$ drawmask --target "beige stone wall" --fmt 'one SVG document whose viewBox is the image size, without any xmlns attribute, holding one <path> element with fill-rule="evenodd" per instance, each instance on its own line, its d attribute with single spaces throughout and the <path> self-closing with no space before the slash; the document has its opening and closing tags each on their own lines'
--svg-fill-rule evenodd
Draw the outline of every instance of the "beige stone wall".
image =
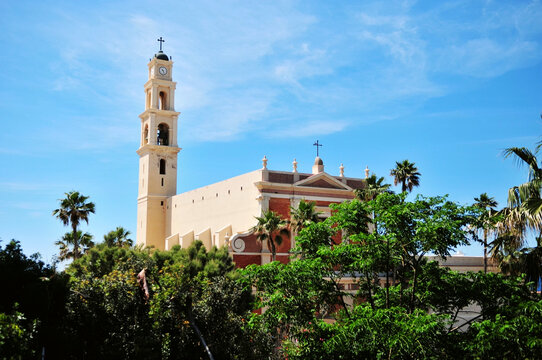
<svg viewBox="0 0 542 360">
<path fill-rule="evenodd" d="M 460 272 L 465 272 L 472 271 L 474 272 L 483 271 L 483 266 L 484 262 L 482 256 L 470 256 L 456 255 L 447 257 L 446 260 L 435 256 L 427 256 L 428 261 L 432 261 L 434 260 L 438 261 L 441 266 L 449 267 L 452 270 Z M 496 273 L 500 272 L 497 266 L 492 263 L 491 259 L 488 259 L 488 272 Z"/>
<path fill-rule="evenodd" d="M 138 228 L 136 240 L 137 245 L 141 244 L 146 247 L 153 246 L 154 248 L 163 250 L 165 245 L 164 241 L 165 237 L 165 209 L 167 197 L 152 196 L 148 196 L 138 200 Z"/>
<path fill-rule="evenodd" d="M 177 154 L 167 151 L 171 148 L 165 147 L 161 147 L 164 149 L 159 149 L 153 152 L 148 152 L 140 157 L 139 186 L 139 199 L 143 196 L 150 195 L 171 196 L 176 193 L 177 177 Z M 160 174 L 160 159 L 166 160 L 166 174 Z"/>
<path fill-rule="evenodd" d="M 177 234 L 182 236 L 193 231 L 196 238 L 200 235 L 205 237 L 204 241 L 209 242 L 207 229 L 210 229 L 211 245 L 220 245 L 224 244 L 226 236 L 230 236 L 238 232 L 244 232 L 255 225 L 255 216 L 260 216 L 262 211 L 259 191 L 254 184 L 262 179 L 262 169 L 242 175 L 171 197 L 167 200 L 166 234 L 164 238 Z M 183 242 L 183 247 L 189 246 L 188 242 Z M 231 230 L 223 230 L 231 224 Z"/>
</svg>

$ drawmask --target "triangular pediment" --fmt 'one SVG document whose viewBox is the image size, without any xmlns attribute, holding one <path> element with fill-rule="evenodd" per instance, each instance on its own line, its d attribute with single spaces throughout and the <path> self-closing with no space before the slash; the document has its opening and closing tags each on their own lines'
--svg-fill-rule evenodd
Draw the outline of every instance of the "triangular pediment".
<svg viewBox="0 0 542 360">
<path fill-rule="evenodd" d="M 316 174 L 295 183 L 294 186 L 309 187 L 323 188 L 334 189 L 347 190 L 352 191 L 353 189 L 349 186 L 336 179 L 336 178 L 324 172 Z"/>
</svg>

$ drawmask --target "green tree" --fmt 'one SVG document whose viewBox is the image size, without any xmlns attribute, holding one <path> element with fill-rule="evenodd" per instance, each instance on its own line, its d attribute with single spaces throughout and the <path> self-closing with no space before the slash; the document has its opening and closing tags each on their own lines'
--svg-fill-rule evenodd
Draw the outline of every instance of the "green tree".
<svg viewBox="0 0 542 360">
<path fill-rule="evenodd" d="M 534 359 L 539 358 L 542 354 L 542 313 L 542 301 L 524 301 L 516 305 L 507 307 L 506 310 L 499 313 L 493 318 L 473 323 L 469 329 L 465 340 L 462 345 L 471 358 L 480 359 Z"/>
<path fill-rule="evenodd" d="M 257 223 L 251 230 L 253 232 L 257 235 L 259 241 L 263 243 L 265 241 L 272 254 L 272 261 L 276 261 L 276 246 L 280 246 L 283 240 L 282 236 L 288 236 L 288 233 L 286 229 L 287 223 L 279 214 L 271 210 L 267 210 L 261 217 L 256 217 Z"/>
<path fill-rule="evenodd" d="M 104 235 L 104 243 L 108 246 L 126 247 L 125 246 L 129 247 L 133 245 L 133 240 L 129 238 L 131 233 L 127 230 L 120 226 L 115 229 Z"/>
<path fill-rule="evenodd" d="M 247 288 L 254 289 L 259 300 L 258 306 L 267 309 L 262 315 L 255 314 L 251 321 L 273 335 L 279 342 L 277 356 L 308 359 L 351 358 L 374 358 L 380 356 L 391 358 L 407 358 L 416 353 L 443 358 L 456 333 L 446 336 L 451 326 L 446 319 L 471 302 L 467 299 L 462 301 L 459 296 L 471 281 L 463 277 L 445 276 L 448 272 L 434 264 L 427 265 L 423 255 L 429 251 L 446 257 L 454 247 L 468 242 L 465 226 L 471 218 L 470 208 L 457 205 L 441 197 L 429 198 L 419 197 L 414 201 L 405 201 L 406 193 L 399 195 L 385 193 L 368 202 L 356 200 L 334 205 L 332 215 L 323 222 L 313 223 L 301 230 L 296 239 L 296 252 L 301 255 L 287 264 L 272 263 L 261 266 L 251 266 L 246 269 Z M 396 268 L 400 281 L 387 284 L 386 288 L 380 287 L 382 274 L 391 273 Z M 345 287 L 346 281 L 360 287 L 357 292 Z M 440 315 L 429 315 L 424 312 L 429 308 L 440 311 Z M 336 233 L 343 234 L 343 242 L 337 242 Z M 373 231 L 368 231 L 368 224 L 372 222 Z M 392 329 L 395 337 L 386 332 Z M 377 214 L 371 221 L 369 214 Z M 448 290 L 438 295 L 443 287 Z"/>
<path fill-rule="evenodd" d="M 40 354 L 44 347 L 49 358 L 64 358 L 57 350 L 61 348 L 65 342 L 63 335 L 64 307 L 68 289 L 66 276 L 55 272 L 54 267 L 46 264 L 41 260 L 39 254 L 25 255 L 18 241 L 12 240 L 4 246 L 0 246 L 0 273 L 4 275 L 2 279 L 0 302 L 0 358 L 32 358 L 32 354 Z"/>
<path fill-rule="evenodd" d="M 151 287 L 154 294 L 150 300 L 151 314 L 154 320 L 154 329 L 159 333 L 163 359 L 188 359 L 212 357 L 216 359 L 262 359 L 269 353 L 271 341 L 265 333 L 259 330 L 252 331 L 246 325 L 249 318 L 253 298 L 250 290 L 237 281 L 238 274 L 226 247 L 218 249 L 214 246 L 208 253 L 201 241 L 196 241 L 185 251 L 176 246 L 172 251 L 155 253 L 154 258 L 157 264 L 165 260 L 159 276 L 154 276 Z M 171 262 L 166 257 L 176 258 L 180 261 Z"/>
<path fill-rule="evenodd" d="M 5 359 L 12 359 L 35 358 L 36 350 L 33 344 L 33 339 L 36 335 L 37 320 L 28 327 L 25 315 L 15 310 L 12 314 L 0 313 L 0 358 Z"/>
<path fill-rule="evenodd" d="M 483 233 L 484 257 L 484 273 L 487 273 L 488 243 L 488 237 L 490 233 L 495 229 L 495 225 L 492 220 L 495 213 L 494 209 L 498 204 L 493 197 L 489 197 L 487 193 L 483 193 L 478 197 L 474 198 L 475 202 L 474 206 L 478 208 L 482 211 L 478 218 Z"/>
<path fill-rule="evenodd" d="M 254 299 L 251 293 L 238 279 L 239 275 L 226 248 L 206 250 L 201 241 L 196 241 L 187 250 L 175 245 L 172 250 L 163 251 L 122 247 L 110 247 L 102 243 L 91 249 L 84 255 L 70 264 L 66 271 L 71 277 L 71 289 L 65 318 L 68 354 L 61 358 L 150 359 L 194 359 L 207 358 L 204 342 L 215 359 L 262 359 L 270 352 L 271 340 L 268 335 L 259 329 L 249 329 L 248 323 Z"/>
<path fill-rule="evenodd" d="M 412 163 L 407 160 L 403 160 L 402 162 L 396 162 L 396 167 L 390 171 L 390 176 L 394 176 L 394 185 L 396 186 L 399 184 L 401 184 L 402 193 L 406 191 L 411 192 L 413 188 L 419 186 L 421 173 L 419 173 L 414 163 Z"/>
<path fill-rule="evenodd" d="M 374 199 L 380 194 L 386 192 L 391 192 L 390 187 L 392 186 L 383 182 L 385 181 L 384 177 L 377 177 L 374 173 L 365 180 L 365 187 L 361 189 L 356 189 L 355 192 L 357 198 L 364 201 L 369 201 Z"/>
<path fill-rule="evenodd" d="M 53 215 L 62 221 L 65 226 L 71 226 L 72 228 L 73 249 L 74 259 L 77 259 L 80 255 L 77 233 L 81 221 L 85 221 L 88 225 L 88 218 L 91 213 L 95 213 L 95 205 L 91 202 L 87 202 L 88 198 L 89 197 L 81 195 L 78 191 L 73 191 L 65 193 L 66 197 L 59 200 L 61 206 L 57 209 L 53 210 Z"/>
<path fill-rule="evenodd" d="M 77 230 L 74 238 L 74 233 L 70 232 L 66 233 L 62 238 L 62 239 L 55 242 L 55 245 L 59 246 L 60 252 L 58 258 L 61 261 L 72 259 L 77 259 L 83 254 L 88 251 L 88 249 L 95 245 L 92 240 L 93 236 L 87 232 L 83 233 L 81 230 Z"/>
<path fill-rule="evenodd" d="M 296 208 L 292 206 L 290 208 L 290 216 L 291 214 L 290 224 L 291 228 L 294 233 L 297 233 L 303 228 L 311 223 L 319 221 L 319 212 L 315 209 L 316 203 L 313 201 L 309 201 L 301 200 Z"/>
<path fill-rule="evenodd" d="M 298 233 L 295 252 L 301 255 L 287 264 L 273 263 L 249 266 L 244 271 L 247 289 L 256 290 L 257 307 L 267 309 L 263 314 L 253 314 L 250 321 L 251 326 L 271 334 L 276 342 L 274 357 L 294 359 L 344 359 L 367 358 L 411 359 L 499 358 L 503 353 L 509 359 L 538 358 L 541 352 L 539 309 L 541 305 L 524 280 L 491 273 L 458 273 L 442 267 L 436 262 L 428 262 L 425 254 L 430 253 L 443 257 L 448 257 L 455 246 L 469 244 L 468 227 L 478 223 L 479 208 L 458 206 L 442 197 L 418 197 L 412 201 L 406 201 L 406 192 L 398 195 L 385 193 L 365 203 L 357 200 L 334 205 L 332 215 L 325 221 L 308 225 Z M 467 321 L 461 320 L 463 311 L 473 304 L 480 305 L 480 314 Z M 391 271 L 399 280 L 382 287 L 382 277 Z M 375 214 L 370 232 L 367 227 L 367 214 Z M 343 234 L 343 242 L 337 242 L 336 233 Z M 357 292 L 346 286 L 360 286 Z"/>
</svg>

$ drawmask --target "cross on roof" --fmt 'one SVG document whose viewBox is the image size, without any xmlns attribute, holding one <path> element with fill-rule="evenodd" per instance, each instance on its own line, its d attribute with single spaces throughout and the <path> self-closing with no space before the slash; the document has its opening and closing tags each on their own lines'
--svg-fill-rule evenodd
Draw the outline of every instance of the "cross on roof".
<svg viewBox="0 0 542 360">
<path fill-rule="evenodd" d="M 162 51 L 162 43 L 166 41 L 162 39 L 162 37 L 158 38 L 160 39 L 157 39 L 158 42 L 160 42 L 160 51 Z"/>
<path fill-rule="evenodd" d="M 319 144 L 319 140 L 318 140 L 312 145 L 315 146 L 316 146 L 317 154 L 317 158 L 319 155 L 319 148 L 323 146 L 322 144 Z"/>
</svg>

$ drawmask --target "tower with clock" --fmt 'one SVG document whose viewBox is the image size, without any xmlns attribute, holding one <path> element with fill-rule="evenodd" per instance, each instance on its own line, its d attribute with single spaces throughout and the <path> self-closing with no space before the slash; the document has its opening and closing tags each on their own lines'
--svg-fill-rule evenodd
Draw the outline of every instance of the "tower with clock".
<svg viewBox="0 0 542 360">
<path fill-rule="evenodd" d="M 144 84 L 145 98 L 145 111 L 139 115 L 141 122 L 141 129 L 140 146 L 137 152 L 139 156 L 139 180 L 137 222 L 137 243 L 160 248 L 165 236 L 165 214 L 167 199 L 176 194 L 177 174 L 177 155 L 180 149 L 177 144 L 177 122 L 179 113 L 174 110 L 174 95 L 176 83 L 172 81 L 172 61 L 162 50 L 162 38 L 159 38 L 160 50 L 148 63 L 148 81 Z"/>
</svg>

